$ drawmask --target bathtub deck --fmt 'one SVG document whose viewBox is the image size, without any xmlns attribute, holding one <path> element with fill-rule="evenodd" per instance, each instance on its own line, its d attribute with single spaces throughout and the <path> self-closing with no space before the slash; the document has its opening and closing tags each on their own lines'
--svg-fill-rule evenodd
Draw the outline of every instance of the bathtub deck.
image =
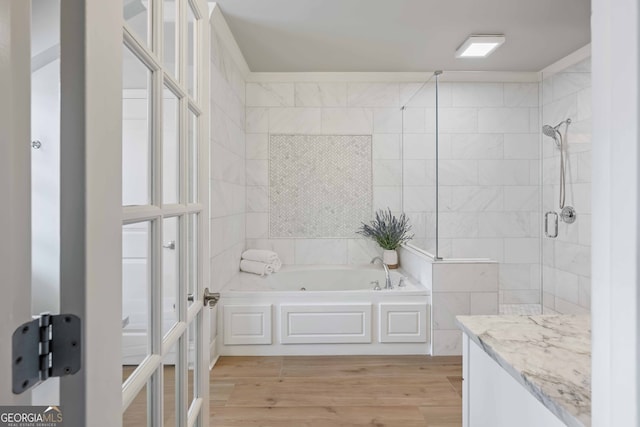
<svg viewBox="0 0 640 427">
<path fill-rule="evenodd" d="M 221 357 L 211 373 L 211 425 L 218 427 L 255 427 L 259 426 L 284 427 L 375 426 L 382 427 L 457 427 L 461 426 L 462 400 L 461 357 L 397 356 L 328 356 L 286 357 Z"/>
</svg>

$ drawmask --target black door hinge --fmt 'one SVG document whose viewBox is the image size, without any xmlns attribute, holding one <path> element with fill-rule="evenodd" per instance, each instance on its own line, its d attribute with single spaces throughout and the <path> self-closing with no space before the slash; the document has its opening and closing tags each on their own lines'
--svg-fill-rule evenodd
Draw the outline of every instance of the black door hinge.
<svg viewBox="0 0 640 427">
<path fill-rule="evenodd" d="M 78 316 L 70 314 L 61 314 L 57 315 L 43 314 L 33 320 L 23 324 L 14 331 L 12 339 L 12 389 L 14 394 L 20 394 L 51 377 L 58 377 L 75 374 L 80 370 L 82 357 L 81 342 L 81 321 Z"/>
</svg>

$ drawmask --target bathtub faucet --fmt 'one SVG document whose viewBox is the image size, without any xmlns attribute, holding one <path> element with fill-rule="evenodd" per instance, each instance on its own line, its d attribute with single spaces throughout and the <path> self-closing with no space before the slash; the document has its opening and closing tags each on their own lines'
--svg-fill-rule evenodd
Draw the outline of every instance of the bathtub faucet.
<svg viewBox="0 0 640 427">
<path fill-rule="evenodd" d="M 371 261 L 370 263 L 373 264 L 377 261 L 380 261 L 380 263 L 383 267 L 385 271 L 385 288 L 383 289 L 393 289 L 392 282 L 391 284 L 390 272 L 387 265 L 386 265 L 381 257 L 374 257 Z"/>
</svg>

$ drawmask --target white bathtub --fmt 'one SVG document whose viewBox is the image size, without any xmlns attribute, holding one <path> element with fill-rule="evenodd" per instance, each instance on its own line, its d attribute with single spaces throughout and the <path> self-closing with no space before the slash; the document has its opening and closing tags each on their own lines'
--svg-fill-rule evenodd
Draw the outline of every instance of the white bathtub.
<svg viewBox="0 0 640 427">
<path fill-rule="evenodd" d="M 393 290 L 385 290 L 385 273 L 380 265 L 360 265 L 356 266 L 285 266 L 279 273 L 264 277 L 242 273 L 222 290 L 218 313 L 219 334 L 216 342 L 219 355 L 228 355 L 407 354 L 430 354 L 431 297 L 427 288 L 409 278 L 405 278 L 403 288 L 398 285 L 403 272 L 391 271 Z M 382 290 L 373 290 L 377 283 Z"/>
</svg>

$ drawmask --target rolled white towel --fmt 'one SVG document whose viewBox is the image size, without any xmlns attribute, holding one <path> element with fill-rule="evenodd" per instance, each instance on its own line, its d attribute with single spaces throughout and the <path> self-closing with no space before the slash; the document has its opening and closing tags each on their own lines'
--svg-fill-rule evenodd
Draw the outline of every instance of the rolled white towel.
<svg viewBox="0 0 640 427">
<path fill-rule="evenodd" d="M 282 263 L 280 259 L 278 258 L 273 262 L 269 264 L 273 269 L 273 272 L 277 272 L 281 269 L 282 265 Z"/>
<path fill-rule="evenodd" d="M 262 276 L 268 275 L 273 273 L 274 269 L 272 265 L 256 261 L 246 260 L 241 260 L 240 265 L 240 270 L 246 272 L 256 274 Z"/>
<path fill-rule="evenodd" d="M 272 251 L 266 250 L 250 249 L 242 252 L 242 259 L 246 260 L 255 261 L 261 262 L 267 264 L 271 264 L 279 260 L 278 254 Z"/>
</svg>

